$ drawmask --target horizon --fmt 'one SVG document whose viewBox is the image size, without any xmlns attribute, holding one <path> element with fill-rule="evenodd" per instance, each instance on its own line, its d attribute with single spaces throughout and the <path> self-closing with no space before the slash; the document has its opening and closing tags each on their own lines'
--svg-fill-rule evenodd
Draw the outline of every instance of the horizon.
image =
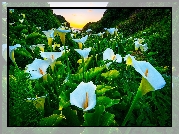
<svg viewBox="0 0 179 134">
<path fill-rule="evenodd" d="M 70 27 L 72 27 L 76 29 L 82 29 L 87 23 L 92 22 L 96 22 L 100 20 L 103 16 L 103 15 L 106 10 L 107 9 L 52 9 L 54 14 L 63 16 L 64 17 L 66 21 L 70 23 Z"/>
<path fill-rule="evenodd" d="M 103 16 L 103 15 L 106 10 L 107 9 L 90 9 L 90 7 L 106 7 L 108 3 L 109 2 L 48 2 L 50 5 L 50 7 L 74 7 L 76 4 L 76 7 L 89 7 L 89 9 L 52 9 L 54 14 L 63 16 L 64 17 L 66 21 L 70 23 L 70 27 L 72 27 L 76 29 L 82 30 L 85 25 L 90 22 L 96 22 L 100 20 Z"/>
</svg>

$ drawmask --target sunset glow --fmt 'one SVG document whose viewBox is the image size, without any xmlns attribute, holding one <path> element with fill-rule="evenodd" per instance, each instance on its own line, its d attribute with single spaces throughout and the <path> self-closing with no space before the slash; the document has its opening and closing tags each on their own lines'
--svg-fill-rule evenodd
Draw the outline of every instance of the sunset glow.
<svg viewBox="0 0 179 134">
<path fill-rule="evenodd" d="M 53 9 L 53 13 L 55 13 L 57 15 L 63 15 L 61 16 L 65 17 L 66 21 L 70 23 L 70 27 L 76 28 L 78 29 L 82 29 L 87 23 L 92 22 L 96 22 L 100 20 L 103 16 L 104 13 L 106 9 L 90 9 L 90 7 L 106 7 L 108 3 L 109 2 L 49 2 L 51 8 L 52 7 L 85 7 L 89 7 L 89 9 Z"/>
<path fill-rule="evenodd" d="M 105 12 L 106 9 L 53 9 L 53 12 L 58 15 L 61 15 L 65 17 L 66 21 L 70 23 L 70 27 L 77 28 L 77 29 L 81 29 L 89 22 L 95 22 L 99 21 L 102 17 L 104 12 Z"/>
</svg>

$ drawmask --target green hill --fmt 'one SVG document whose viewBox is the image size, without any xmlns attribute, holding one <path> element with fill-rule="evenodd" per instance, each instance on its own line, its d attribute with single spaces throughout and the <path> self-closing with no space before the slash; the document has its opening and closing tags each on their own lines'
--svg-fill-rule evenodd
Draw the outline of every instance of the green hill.
<svg viewBox="0 0 179 134">
<path fill-rule="evenodd" d="M 98 21 L 97 22 L 89 23 L 84 26 L 83 31 L 87 30 L 89 28 L 93 29 L 93 33 L 98 33 L 105 30 L 104 29 L 104 28 L 108 28 L 117 27 L 119 32 L 123 34 L 124 37 L 131 37 L 142 38 L 146 39 L 149 46 L 150 46 L 150 50 L 149 51 L 153 52 L 157 52 L 158 53 L 152 57 L 162 66 L 170 66 L 171 64 L 171 35 L 172 37 L 171 28 L 171 8 L 133 8 L 135 7 L 127 8 L 111 8 L 111 7 L 105 11 L 102 18 Z"/>
</svg>

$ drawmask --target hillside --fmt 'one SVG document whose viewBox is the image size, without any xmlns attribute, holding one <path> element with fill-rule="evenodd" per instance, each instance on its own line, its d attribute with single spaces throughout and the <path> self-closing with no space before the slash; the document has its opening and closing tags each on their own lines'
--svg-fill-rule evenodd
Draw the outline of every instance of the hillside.
<svg viewBox="0 0 179 134">
<path fill-rule="evenodd" d="M 87 30 L 89 28 L 93 29 L 93 33 L 97 33 L 101 31 L 104 31 L 104 28 L 108 28 L 117 27 L 119 32 L 123 34 L 123 36 L 129 37 L 132 36 L 136 36 L 136 38 L 140 38 L 142 37 L 150 42 L 153 47 L 151 47 L 150 51 L 155 51 L 158 53 L 153 57 L 158 59 L 159 60 L 157 62 L 161 65 L 168 65 L 168 67 L 171 63 L 171 57 L 166 57 L 171 54 L 171 8 L 136 8 L 132 7 L 134 8 L 110 8 L 105 11 L 102 18 L 98 21 L 97 22 L 89 23 L 84 26 L 83 31 Z M 110 6 L 109 3 L 108 6 Z"/>
</svg>

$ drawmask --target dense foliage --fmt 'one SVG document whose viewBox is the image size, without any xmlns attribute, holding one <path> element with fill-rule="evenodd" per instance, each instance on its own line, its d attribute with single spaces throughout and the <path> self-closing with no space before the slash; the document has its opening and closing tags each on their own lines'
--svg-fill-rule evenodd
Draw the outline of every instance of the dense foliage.
<svg viewBox="0 0 179 134">
<path fill-rule="evenodd" d="M 40 48 L 36 47 L 34 50 L 30 49 L 30 45 L 45 44 L 44 52 L 59 52 L 58 48 L 53 49 L 48 43 L 47 38 L 42 31 L 60 27 L 61 23 L 50 9 L 32 9 L 29 13 L 29 9 L 24 10 L 16 9 L 9 16 L 9 47 L 18 44 L 22 45 L 14 53 L 16 64 L 14 64 L 10 58 L 8 58 L 9 66 L 9 118 L 9 125 L 12 126 L 121 126 L 122 123 L 130 107 L 141 81 L 142 77 L 132 66 L 127 66 L 126 61 L 122 60 L 121 63 L 113 62 L 107 68 L 103 58 L 104 51 L 108 48 L 112 49 L 115 53 L 124 57 L 129 54 L 135 57 L 137 61 L 148 61 L 162 76 L 167 84 L 160 90 L 148 93 L 140 98 L 136 104 L 126 126 L 171 126 L 171 37 L 171 9 L 165 9 L 164 16 L 156 18 L 154 23 L 150 19 L 164 12 L 159 9 L 147 9 L 147 13 L 144 8 L 139 10 L 127 9 L 108 9 L 102 19 L 96 24 L 91 23 L 90 27 L 96 34 L 104 29 L 104 26 L 108 28 L 116 26 L 119 30 L 116 35 L 108 35 L 105 33 L 103 37 L 91 34 L 83 45 L 86 49 L 92 47 L 87 59 L 84 60 L 76 50 L 79 45 L 72 39 L 78 39 L 87 33 L 80 33 L 74 38 L 71 37 L 72 32 L 66 33 L 65 38 L 65 45 L 58 35 L 54 37 L 52 44 L 58 44 L 68 46 L 68 53 L 66 49 L 61 57 L 57 58 L 54 70 L 49 67 L 47 70 L 47 82 L 43 78 L 30 80 L 30 74 L 25 73 L 26 65 L 31 64 L 36 58 L 43 59 L 40 54 Z M 88 111 L 84 111 L 70 103 L 70 95 L 78 86 L 82 82 L 88 82 L 92 81 L 96 88 L 96 106 L 92 109 Z M 145 51 L 135 51 L 135 47 L 134 42 L 135 38 L 144 38 L 145 40 L 143 44 L 147 43 L 148 49 Z M 23 17 L 25 13 L 24 22 L 19 22 Z M 147 18 L 140 20 L 145 13 Z M 37 18 L 33 18 L 33 14 L 38 14 Z M 130 32 L 129 27 L 135 28 Z M 118 17 L 115 16 L 119 10 Z M 121 18 L 120 22 L 118 18 Z"/>
<path fill-rule="evenodd" d="M 133 35 L 137 36 L 141 35 L 151 43 L 151 51 L 156 51 L 157 53 L 153 58 L 157 60 L 158 64 L 162 66 L 167 65 L 168 67 L 171 63 L 171 56 L 169 59 L 168 55 L 170 55 L 171 51 L 171 40 L 172 36 L 171 29 L 171 9 L 165 8 L 157 9 L 159 8 L 134 8 L 130 7 L 132 8 L 120 8 L 116 9 L 110 8 L 112 9 L 107 9 L 103 15 L 103 16 L 98 22 L 94 23 L 90 23 L 86 26 L 85 26 L 83 30 L 88 30 L 86 29 L 90 28 L 95 32 L 105 31 L 104 30 L 104 28 L 117 27 L 121 33 L 122 32 L 125 37 L 129 37 Z"/>
</svg>

